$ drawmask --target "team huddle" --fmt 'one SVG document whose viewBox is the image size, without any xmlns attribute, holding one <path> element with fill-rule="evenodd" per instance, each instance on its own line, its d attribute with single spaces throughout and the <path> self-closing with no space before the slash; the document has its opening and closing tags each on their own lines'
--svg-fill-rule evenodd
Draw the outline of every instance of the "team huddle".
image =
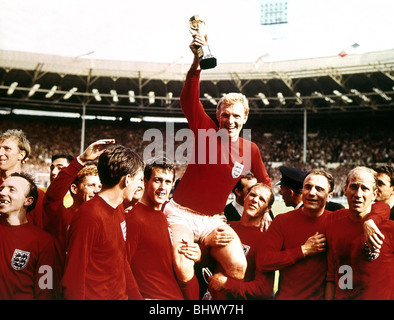
<svg viewBox="0 0 394 320">
<path fill-rule="evenodd" d="M 256 144 L 239 136 L 250 110 L 246 96 L 230 92 L 219 101 L 216 114 L 218 125 L 206 114 L 200 100 L 200 68 L 197 50 L 206 40 L 196 33 L 190 46 L 194 59 L 185 81 L 180 100 L 182 109 L 194 137 L 190 162 L 175 188 L 175 164 L 163 157 L 144 161 L 137 153 L 111 139 L 98 140 L 90 145 L 79 156 L 57 155 L 52 158 L 50 184 L 46 192 L 39 189 L 32 178 L 22 170 L 31 152 L 29 141 L 22 131 L 11 129 L 0 134 L 0 299 L 141 300 L 314 299 L 392 299 L 394 291 L 391 268 L 394 264 L 394 222 L 389 218 L 394 196 L 392 166 L 378 172 L 366 167 L 356 167 L 348 173 L 344 192 L 347 199 L 348 209 L 331 202 L 334 180 L 330 173 L 318 169 L 302 172 L 294 168 L 282 167 L 281 192 L 286 205 L 295 208 L 289 212 L 272 215 L 274 196 L 270 179 Z M 202 130 L 227 134 L 200 137 L 198 133 Z M 231 191 L 236 195 L 235 202 L 226 205 Z M 274 291 L 275 273 L 279 270 L 278 287 Z M 66 194 L 71 195 L 72 203 L 66 204 Z"/>
</svg>

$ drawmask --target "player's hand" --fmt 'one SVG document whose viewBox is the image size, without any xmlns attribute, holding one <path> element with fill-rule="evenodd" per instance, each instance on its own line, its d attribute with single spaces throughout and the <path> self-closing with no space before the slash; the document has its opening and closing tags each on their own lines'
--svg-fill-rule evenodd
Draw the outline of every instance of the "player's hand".
<svg viewBox="0 0 394 320">
<path fill-rule="evenodd" d="M 268 229 L 268 228 L 272 222 L 272 219 L 269 213 L 269 208 L 263 215 L 261 220 L 260 231 L 263 232 L 267 231 Z"/>
<path fill-rule="evenodd" d="M 224 289 L 227 281 L 227 277 L 223 274 L 219 272 L 209 277 L 208 288 L 211 291 L 219 291 Z"/>
<path fill-rule="evenodd" d="M 191 50 L 194 54 L 197 54 L 197 50 L 199 47 L 207 44 L 207 38 L 206 36 L 204 37 L 200 34 L 197 33 L 192 35 L 193 39 L 190 45 L 189 46 Z"/>
<path fill-rule="evenodd" d="M 324 234 L 319 234 L 317 231 L 314 235 L 308 238 L 304 245 L 301 246 L 302 251 L 305 257 L 306 256 L 315 255 L 319 253 L 324 252 L 326 249 L 326 238 Z"/>
<path fill-rule="evenodd" d="M 97 160 L 99 157 L 103 152 L 108 145 L 111 145 L 115 143 L 115 139 L 101 139 L 89 145 L 83 153 L 77 157 L 78 160 L 81 164 L 85 165 L 87 162 Z"/>
<path fill-rule="evenodd" d="M 363 225 L 364 235 L 365 240 L 368 245 L 372 251 L 377 252 L 375 253 L 380 252 L 380 249 L 383 242 L 384 236 L 380 231 L 373 220 L 369 219 L 370 220 L 365 221 Z"/>
<path fill-rule="evenodd" d="M 214 247 L 222 247 L 227 245 L 234 239 L 234 235 L 230 233 L 226 232 L 225 228 L 221 227 L 218 227 L 208 236 L 205 238 L 204 243 L 205 246 Z"/>
<path fill-rule="evenodd" d="M 182 254 L 187 258 L 195 262 L 197 262 L 201 260 L 201 252 L 200 248 L 198 244 L 193 242 L 192 243 L 182 239 L 180 247 L 179 246 L 178 251 L 181 255 Z"/>
</svg>

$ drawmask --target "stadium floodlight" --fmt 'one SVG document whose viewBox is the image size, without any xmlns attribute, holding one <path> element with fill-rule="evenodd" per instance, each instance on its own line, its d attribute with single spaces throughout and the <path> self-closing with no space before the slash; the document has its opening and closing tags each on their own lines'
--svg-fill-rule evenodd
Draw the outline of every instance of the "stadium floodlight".
<svg viewBox="0 0 394 320">
<path fill-rule="evenodd" d="M 130 122 L 138 122 L 136 123 L 142 122 L 142 118 L 136 117 L 130 117 Z"/>
<path fill-rule="evenodd" d="M 373 90 L 377 93 L 384 99 L 387 101 L 391 101 L 392 99 L 392 98 L 388 96 L 381 90 L 377 88 L 373 88 Z"/>
<path fill-rule="evenodd" d="M 351 103 L 354 101 L 342 93 L 337 90 L 333 90 L 333 93 L 339 97 L 346 103 Z"/>
<path fill-rule="evenodd" d="M 315 91 L 311 94 L 320 98 L 322 98 L 326 101 L 332 104 L 336 103 L 335 102 L 334 100 L 329 97 L 328 97 L 317 91 Z"/>
<path fill-rule="evenodd" d="M 186 118 L 172 117 L 162 117 L 148 116 L 144 116 L 143 118 L 142 116 L 142 121 L 149 122 L 161 122 L 178 123 L 187 123 L 187 119 Z"/>
<path fill-rule="evenodd" d="M 172 92 L 168 92 L 166 95 L 166 104 L 169 105 L 171 104 L 172 100 L 173 94 Z"/>
<path fill-rule="evenodd" d="M 68 91 L 64 96 L 63 99 L 66 100 L 70 98 L 78 89 L 77 87 L 74 87 Z"/>
<path fill-rule="evenodd" d="M 285 99 L 282 93 L 280 91 L 279 93 L 278 91 L 277 96 L 279 100 L 282 105 L 285 105 L 286 103 Z"/>
<path fill-rule="evenodd" d="M 56 85 L 52 86 L 52 87 L 45 96 L 47 98 L 51 98 L 55 93 L 57 89 L 57 86 Z"/>
<path fill-rule="evenodd" d="M 367 102 L 371 101 L 370 100 L 368 97 L 361 93 L 356 89 L 351 89 L 350 91 L 354 94 L 356 95 L 364 101 Z"/>
<path fill-rule="evenodd" d="M 7 91 L 7 95 L 12 95 L 18 85 L 18 82 L 12 82 Z"/>
<path fill-rule="evenodd" d="M 154 91 L 150 91 L 149 93 L 148 91 L 148 98 L 149 104 L 154 104 L 155 102 L 155 93 Z"/>
<path fill-rule="evenodd" d="M 210 95 L 208 93 L 204 93 L 204 97 L 208 100 L 214 105 L 217 105 L 217 101 Z"/>
<path fill-rule="evenodd" d="M 264 94 L 260 92 L 257 96 L 261 99 L 264 104 L 264 105 L 268 106 L 269 104 L 269 102 L 265 95 L 266 94 Z"/>
<path fill-rule="evenodd" d="M 31 89 L 30 89 L 28 93 L 28 97 L 32 97 L 35 93 L 40 87 L 40 84 L 34 84 Z"/>
<path fill-rule="evenodd" d="M 99 89 L 92 89 L 92 92 L 96 101 L 101 101 L 102 99 L 100 94 L 98 90 Z"/>
<path fill-rule="evenodd" d="M 298 104 L 302 104 L 302 103 L 301 93 L 300 92 L 296 92 L 296 103 Z"/>
<path fill-rule="evenodd" d="M 135 92 L 133 90 L 129 90 L 131 91 L 128 91 L 129 99 L 130 103 L 135 103 L 136 99 L 135 101 Z"/>
<path fill-rule="evenodd" d="M 39 116 L 57 117 L 70 118 L 80 118 L 80 113 L 66 112 L 49 111 L 39 110 L 17 109 L 14 109 L 13 108 L 12 113 L 18 115 Z"/>
<path fill-rule="evenodd" d="M 119 100 L 118 95 L 116 91 L 117 90 L 112 89 L 111 91 L 110 89 L 110 92 L 112 96 L 113 102 L 118 102 Z"/>
</svg>

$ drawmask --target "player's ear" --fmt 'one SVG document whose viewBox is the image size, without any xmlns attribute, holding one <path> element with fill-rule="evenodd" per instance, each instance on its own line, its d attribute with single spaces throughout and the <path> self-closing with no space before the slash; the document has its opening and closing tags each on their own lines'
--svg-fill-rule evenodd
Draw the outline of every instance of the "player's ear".
<svg viewBox="0 0 394 320">
<path fill-rule="evenodd" d="M 30 196 L 28 197 L 26 197 L 24 204 L 24 205 L 26 208 L 30 206 L 34 201 L 34 198 Z"/>
<path fill-rule="evenodd" d="M 71 183 L 70 189 L 71 193 L 75 195 L 77 194 L 77 185 L 73 183 L 72 185 Z"/>
</svg>

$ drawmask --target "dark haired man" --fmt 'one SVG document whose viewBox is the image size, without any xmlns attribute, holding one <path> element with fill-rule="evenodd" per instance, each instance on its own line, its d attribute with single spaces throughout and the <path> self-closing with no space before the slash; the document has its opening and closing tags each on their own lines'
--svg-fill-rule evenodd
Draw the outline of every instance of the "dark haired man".
<svg viewBox="0 0 394 320">
<path fill-rule="evenodd" d="M 56 294 L 60 298 L 60 282 L 63 272 L 66 256 L 66 238 L 68 228 L 73 217 L 78 210 L 82 203 L 91 199 L 101 190 L 101 183 L 98 174 L 97 166 L 93 164 L 87 165 L 91 161 L 95 161 L 107 146 L 116 142 L 112 139 L 103 139 L 95 142 L 88 146 L 85 151 L 71 161 L 71 163 L 62 169 L 51 183 L 46 192 L 43 203 L 43 228 L 55 238 L 56 256 L 55 276 Z M 72 205 L 66 207 L 63 200 L 69 189 L 73 201 Z"/>
<path fill-rule="evenodd" d="M 163 206 L 168 200 L 175 177 L 175 168 L 173 164 L 167 161 L 157 160 L 146 165 L 144 175 L 145 187 L 143 195 L 141 199 L 132 209 L 128 214 L 126 219 L 127 233 L 127 245 L 128 257 L 132 271 L 138 284 L 141 295 L 146 299 L 177 300 L 183 300 L 184 296 L 174 273 L 172 255 L 172 245 L 166 218 L 162 210 Z M 199 247 L 196 243 L 191 243 L 186 246 L 189 250 L 188 254 L 195 254 L 194 259 L 199 259 Z M 188 289 L 182 287 L 183 291 Z"/>
<path fill-rule="evenodd" d="M 224 213 L 228 221 L 239 221 L 243 212 L 244 199 L 250 187 L 257 183 L 257 180 L 252 173 L 247 173 L 240 178 L 234 187 L 232 192 L 234 193 L 235 197 L 233 201 L 226 205 L 225 210 L 224 208 Z"/>
<path fill-rule="evenodd" d="M 386 165 L 376 169 L 377 175 L 377 190 L 376 201 L 381 201 L 386 203 L 391 207 L 390 216 L 390 220 L 394 220 L 394 167 L 390 165 Z"/>
<path fill-rule="evenodd" d="M 38 195 L 37 187 L 30 176 L 22 173 L 12 173 L 9 177 L 4 180 L 0 187 L 0 249 L 2 253 L 0 256 L 0 300 L 18 300 L 51 299 L 53 291 L 54 242 L 51 236 L 30 223 L 27 218 L 27 213 L 33 209 L 37 201 Z"/>
<path fill-rule="evenodd" d="M 116 145 L 103 151 L 98 160 L 98 170 L 102 188 L 99 194 L 89 201 L 83 203 L 73 218 L 69 227 L 66 265 L 62 283 L 64 298 L 69 299 L 123 300 L 128 299 L 141 299 L 139 292 L 126 257 L 126 228 L 124 208 L 122 203 L 126 200 L 131 200 L 136 190 L 143 180 L 143 172 L 144 164 L 141 158 L 130 149 L 120 145 Z"/>
<path fill-rule="evenodd" d="M 68 154 L 56 154 L 51 157 L 50 173 L 50 182 L 52 182 L 57 176 L 62 169 L 70 164 L 74 158 L 74 157 Z"/>
</svg>

